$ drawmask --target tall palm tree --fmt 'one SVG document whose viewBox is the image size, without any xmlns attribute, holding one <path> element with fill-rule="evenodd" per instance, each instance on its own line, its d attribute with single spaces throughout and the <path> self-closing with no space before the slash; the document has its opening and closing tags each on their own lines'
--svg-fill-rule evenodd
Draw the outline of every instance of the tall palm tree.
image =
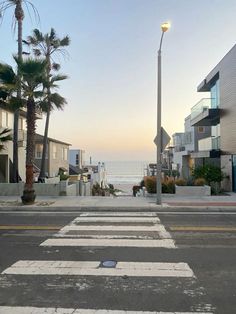
<svg viewBox="0 0 236 314">
<path fill-rule="evenodd" d="M 0 92 L 2 91 L 6 93 L 5 97 L 5 101 L 13 104 L 18 101 L 17 97 L 14 97 L 14 88 L 17 92 L 19 82 L 21 86 L 22 96 L 19 106 L 26 105 L 27 109 L 26 121 L 27 125 L 27 133 L 26 156 L 26 180 L 22 198 L 22 202 L 25 204 L 33 204 L 36 196 L 33 187 L 33 170 L 35 146 L 36 111 L 36 107 L 39 107 L 44 94 L 43 89 L 43 85 L 45 81 L 46 67 L 46 61 L 38 59 L 37 60 L 30 58 L 24 60 L 14 57 L 18 67 L 18 72 L 21 76 L 21 82 L 18 81 L 18 74 L 14 72 L 11 66 L 4 64 L 0 64 Z M 4 74 L 4 68 L 6 72 Z"/>
<path fill-rule="evenodd" d="M 6 128 L 2 129 L 0 129 L 0 151 L 2 151 L 4 149 L 5 143 L 12 140 L 11 131 L 10 129 Z"/>
<path fill-rule="evenodd" d="M 34 55 L 38 57 L 42 56 L 46 59 L 47 65 L 46 76 L 47 84 L 46 88 L 47 94 L 46 119 L 44 133 L 42 157 L 40 171 L 39 179 L 43 181 L 45 177 L 46 152 L 47 148 L 47 142 L 49 126 L 50 114 L 53 108 L 62 109 L 64 104 L 67 102 L 63 101 L 57 97 L 53 96 L 56 101 L 52 102 L 52 93 L 53 83 L 60 80 L 63 80 L 67 78 L 66 76 L 54 76 L 54 82 L 52 80 L 52 70 L 59 71 L 60 65 L 54 61 L 53 57 L 57 54 L 65 55 L 67 51 L 63 48 L 66 47 L 70 44 L 70 40 L 68 36 L 66 36 L 61 39 L 57 36 L 55 30 L 51 28 L 50 32 L 43 35 L 38 29 L 34 29 L 32 36 L 28 36 L 27 40 L 23 42 L 34 48 L 33 49 Z"/>
<path fill-rule="evenodd" d="M 17 24 L 17 30 L 18 52 L 18 58 L 22 60 L 22 37 L 23 25 L 24 15 L 23 4 L 27 7 L 27 11 L 29 5 L 33 10 L 35 15 L 38 15 L 37 11 L 33 4 L 30 1 L 26 0 L 5 0 L 0 2 L 0 19 L 2 19 L 3 18 L 5 13 L 9 8 L 14 7 L 14 14 L 15 20 Z M 19 177 L 18 170 L 18 129 L 19 111 L 17 108 L 14 113 L 14 120 L 13 143 L 13 180 L 14 182 L 18 182 Z M 17 96 L 19 100 L 21 97 L 21 93 L 20 84 L 17 91 Z M 20 76 L 18 71 L 18 78 L 20 81 Z"/>
</svg>

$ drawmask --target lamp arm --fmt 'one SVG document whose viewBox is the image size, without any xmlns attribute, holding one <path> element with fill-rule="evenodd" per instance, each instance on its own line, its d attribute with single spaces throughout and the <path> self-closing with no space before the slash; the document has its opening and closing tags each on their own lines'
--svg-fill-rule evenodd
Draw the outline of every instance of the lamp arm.
<svg viewBox="0 0 236 314">
<path fill-rule="evenodd" d="M 160 44 L 158 52 L 159 55 L 161 52 L 162 44 L 164 33 L 163 31 L 162 33 L 160 41 Z"/>
</svg>

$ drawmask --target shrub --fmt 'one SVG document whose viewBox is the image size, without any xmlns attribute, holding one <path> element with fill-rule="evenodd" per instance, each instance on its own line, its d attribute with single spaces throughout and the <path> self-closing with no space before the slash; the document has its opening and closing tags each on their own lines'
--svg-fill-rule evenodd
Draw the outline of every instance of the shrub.
<svg viewBox="0 0 236 314">
<path fill-rule="evenodd" d="M 194 180 L 194 185 L 197 186 L 204 186 L 206 184 L 206 180 L 203 178 L 198 178 Z"/>
<path fill-rule="evenodd" d="M 182 179 L 176 179 L 175 182 L 176 185 L 179 186 L 186 186 L 187 183 L 186 180 Z"/>
<path fill-rule="evenodd" d="M 68 175 L 61 173 L 60 174 L 60 181 L 66 180 L 70 177 Z"/>
<path fill-rule="evenodd" d="M 196 179 L 200 178 L 204 178 L 208 185 L 210 185 L 212 181 L 213 182 L 220 182 L 223 180 L 224 176 L 223 172 L 222 172 L 220 167 L 213 165 L 208 164 L 200 167 L 195 167 L 197 168 L 193 169 L 193 177 Z"/>
<path fill-rule="evenodd" d="M 169 178 L 162 181 L 162 193 L 174 194 L 175 192 L 175 181 L 173 179 Z"/>
<path fill-rule="evenodd" d="M 148 193 L 152 194 L 156 193 L 156 177 L 154 176 L 148 176 L 144 177 L 144 183 Z"/>
</svg>

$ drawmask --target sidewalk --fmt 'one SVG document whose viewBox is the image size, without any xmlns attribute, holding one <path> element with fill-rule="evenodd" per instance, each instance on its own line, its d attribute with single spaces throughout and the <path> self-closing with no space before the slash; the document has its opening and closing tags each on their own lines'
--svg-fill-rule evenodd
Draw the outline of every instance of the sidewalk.
<svg viewBox="0 0 236 314">
<path fill-rule="evenodd" d="M 44 210 L 74 210 L 72 211 L 81 210 L 110 210 L 114 209 L 125 210 L 150 210 L 154 211 L 156 210 L 160 211 L 181 210 L 202 210 L 207 209 L 218 210 L 227 209 L 236 211 L 236 193 L 229 193 L 228 195 L 212 196 L 199 197 L 189 196 L 177 196 L 173 194 L 162 194 L 162 205 L 156 205 L 155 195 L 152 197 L 134 197 L 130 196 L 124 197 L 94 197 L 90 196 L 86 197 L 74 196 L 62 196 L 58 197 L 48 196 L 38 196 L 34 205 L 26 206 L 22 206 L 20 196 L 0 196 L 0 210 L 21 210 L 25 209 Z"/>
</svg>

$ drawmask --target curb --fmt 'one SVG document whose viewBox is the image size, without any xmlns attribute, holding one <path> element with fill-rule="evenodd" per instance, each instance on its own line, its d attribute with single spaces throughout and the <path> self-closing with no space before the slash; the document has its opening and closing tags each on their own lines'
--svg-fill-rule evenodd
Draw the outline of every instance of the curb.
<svg viewBox="0 0 236 314">
<path fill-rule="evenodd" d="M 24 212 L 28 210 L 30 212 L 59 212 L 63 213 L 72 212 L 82 212 L 87 211 L 94 212 L 98 211 L 111 212 L 109 211 L 124 212 L 126 211 L 131 212 L 156 212 L 160 213 L 171 212 L 186 212 L 186 213 L 207 211 L 212 213 L 229 212 L 229 213 L 236 212 L 236 207 L 234 206 L 201 206 L 202 205 L 196 206 L 173 206 L 167 205 L 133 206 L 118 207 L 116 206 L 89 206 L 86 205 L 82 206 L 69 206 L 65 208 L 64 206 L 50 206 L 52 207 L 44 206 L 36 206 L 32 207 L 28 206 L 0 206 L 0 212 Z"/>
</svg>

